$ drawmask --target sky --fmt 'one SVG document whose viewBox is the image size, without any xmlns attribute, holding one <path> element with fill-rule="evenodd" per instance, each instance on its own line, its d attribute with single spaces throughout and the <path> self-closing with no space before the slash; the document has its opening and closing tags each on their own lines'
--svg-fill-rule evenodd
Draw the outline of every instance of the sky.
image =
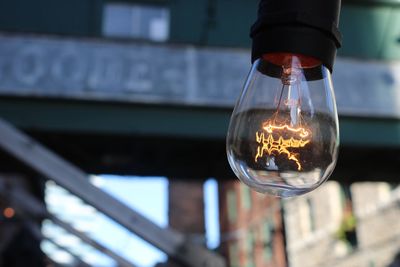
<svg viewBox="0 0 400 267">
<path fill-rule="evenodd" d="M 137 266 L 152 266 L 158 262 L 166 260 L 166 255 L 157 249 L 140 239 L 81 201 L 64 190 L 50 183 L 46 192 L 46 198 L 50 211 L 72 224 L 92 237 L 125 257 Z M 97 186 L 112 195 L 162 227 L 166 227 L 168 223 L 168 180 L 160 177 L 145 178 L 137 177 L 126 177 L 105 175 L 103 176 L 92 176 L 92 182 Z M 219 240 L 218 206 L 217 197 L 217 182 L 211 178 L 204 184 L 206 228 L 207 244 L 210 249 L 218 246 Z M 95 266 L 114 266 L 113 261 L 87 246 L 79 247 L 75 238 L 47 222 L 43 226 L 44 232 L 63 245 L 71 243 L 73 250 L 88 262 Z M 53 244 L 46 242 L 42 247 L 47 251 L 65 261 L 71 260 L 69 255 L 55 249 Z"/>
</svg>

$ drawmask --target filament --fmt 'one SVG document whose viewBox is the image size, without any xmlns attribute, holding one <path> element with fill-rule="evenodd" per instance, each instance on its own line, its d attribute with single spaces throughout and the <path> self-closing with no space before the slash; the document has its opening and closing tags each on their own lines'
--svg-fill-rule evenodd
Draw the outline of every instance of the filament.
<svg viewBox="0 0 400 267">
<path fill-rule="evenodd" d="M 285 68 L 284 66 L 282 77 L 282 86 L 276 110 L 269 120 L 265 121 L 262 125 L 261 130 L 256 132 L 256 142 L 258 143 L 257 152 L 255 156 L 255 162 L 256 162 L 265 155 L 283 154 L 287 156 L 288 160 L 294 161 L 297 166 L 297 170 L 302 170 L 302 166 L 300 162 L 299 153 L 292 152 L 293 149 L 301 149 L 311 142 L 311 131 L 304 126 L 303 125 L 303 120 L 300 108 L 301 104 L 301 90 L 298 84 L 298 76 L 300 70 L 293 68 Z M 288 99 L 285 104 L 290 107 L 290 119 L 279 121 L 278 117 L 281 106 L 282 99 L 285 88 L 285 84 L 289 86 Z M 291 98 L 293 89 L 297 90 L 297 96 L 295 102 Z M 294 82 L 295 88 L 291 88 Z M 286 122 L 290 120 L 290 124 Z"/>
<path fill-rule="evenodd" d="M 274 153 L 281 154 L 285 154 L 289 160 L 291 160 L 295 162 L 299 171 L 302 170 L 302 166 L 298 157 L 299 155 L 296 153 L 290 152 L 289 149 L 294 148 L 302 148 L 307 145 L 310 141 L 310 132 L 304 128 L 293 128 L 287 125 L 279 126 L 269 124 L 262 127 L 266 132 L 260 131 L 256 131 L 256 140 L 259 144 L 257 148 L 257 153 L 255 157 L 255 162 L 257 162 L 259 158 L 263 157 L 265 153 L 271 155 Z M 274 138 L 274 132 L 281 131 L 288 132 L 293 134 L 290 138 L 284 139 L 281 134 L 278 138 Z M 299 135 L 300 138 L 295 138 L 295 135 Z"/>
</svg>

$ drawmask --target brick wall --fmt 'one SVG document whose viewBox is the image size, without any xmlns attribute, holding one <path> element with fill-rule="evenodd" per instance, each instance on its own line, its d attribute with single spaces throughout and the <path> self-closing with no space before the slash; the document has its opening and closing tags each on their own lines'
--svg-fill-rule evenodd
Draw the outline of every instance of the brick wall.
<svg viewBox="0 0 400 267">
<path fill-rule="evenodd" d="M 271 197 L 260 194 L 251 190 L 245 185 L 237 181 L 221 182 L 219 187 L 220 201 L 221 249 L 229 262 L 229 266 L 234 267 L 248 266 L 249 267 L 286 267 L 286 260 L 280 200 L 276 198 Z"/>
</svg>

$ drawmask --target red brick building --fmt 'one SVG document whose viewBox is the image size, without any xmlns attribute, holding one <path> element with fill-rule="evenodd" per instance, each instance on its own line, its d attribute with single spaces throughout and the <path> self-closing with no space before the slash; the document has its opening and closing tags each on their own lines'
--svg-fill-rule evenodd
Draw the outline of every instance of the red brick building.
<svg viewBox="0 0 400 267">
<path fill-rule="evenodd" d="M 285 247 L 284 229 L 283 225 L 280 200 L 276 198 L 263 195 L 251 190 L 246 186 L 238 181 L 228 181 L 219 184 L 220 212 L 221 246 L 221 251 L 228 261 L 230 267 L 283 267 L 287 266 Z"/>
</svg>

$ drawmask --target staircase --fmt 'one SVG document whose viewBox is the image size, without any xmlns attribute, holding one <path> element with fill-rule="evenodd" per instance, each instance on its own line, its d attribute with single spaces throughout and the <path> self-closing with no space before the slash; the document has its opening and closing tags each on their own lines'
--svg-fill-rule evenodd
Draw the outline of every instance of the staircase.
<svg viewBox="0 0 400 267">
<path fill-rule="evenodd" d="M 41 175 L 53 181 L 116 222 L 131 232 L 163 251 L 170 257 L 186 266 L 195 267 L 221 267 L 226 266 L 222 257 L 200 246 L 190 243 L 183 234 L 172 229 L 160 227 L 150 220 L 89 182 L 88 175 L 46 148 L 7 122 L 0 118 L 0 148 Z M 47 218 L 70 233 L 77 236 L 82 240 L 111 258 L 120 266 L 135 266 L 135 265 L 97 242 L 84 233 L 76 229 L 47 211 L 46 207 L 24 190 L 17 188 L 10 190 L 0 184 L 0 193 L 12 202 L 14 206 L 34 217 Z M 77 264 L 84 266 L 85 262 L 79 262 L 79 257 L 77 257 Z M 38 236 L 41 232 L 35 230 Z"/>
</svg>

